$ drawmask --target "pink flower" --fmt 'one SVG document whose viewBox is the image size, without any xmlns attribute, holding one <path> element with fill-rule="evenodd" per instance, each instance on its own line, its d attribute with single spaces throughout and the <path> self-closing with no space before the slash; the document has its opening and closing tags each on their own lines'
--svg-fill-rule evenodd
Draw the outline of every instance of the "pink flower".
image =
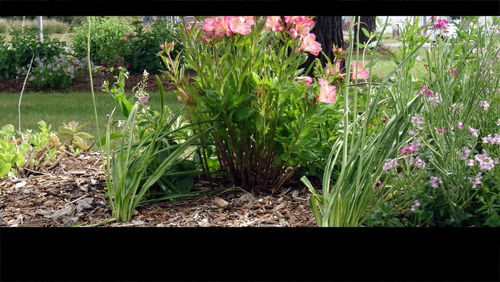
<svg viewBox="0 0 500 282">
<path fill-rule="evenodd" d="M 446 129 L 444 129 L 438 128 L 437 131 L 438 133 L 442 133 L 446 132 Z"/>
<path fill-rule="evenodd" d="M 307 76 L 305 78 L 305 85 L 307 86 L 311 85 L 313 81 L 311 77 Z"/>
<path fill-rule="evenodd" d="M 177 98 L 179 101 L 183 99 L 182 98 L 181 96 L 177 96 Z"/>
<path fill-rule="evenodd" d="M 280 17 L 278 16 L 268 16 L 266 21 L 266 25 L 265 30 L 269 30 L 270 29 L 274 32 L 281 31 L 284 29 L 283 24 Z"/>
<path fill-rule="evenodd" d="M 127 36 L 123 36 L 122 39 L 124 40 L 128 40 L 128 37 Z"/>
<path fill-rule="evenodd" d="M 320 84 L 320 92 L 317 101 L 321 101 L 322 102 L 331 104 L 335 103 L 336 97 L 336 88 L 335 86 L 331 86 L 329 85 L 327 80 L 322 78 L 318 80 Z"/>
<path fill-rule="evenodd" d="M 307 76 L 300 76 L 295 79 L 299 82 L 301 82 L 305 83 L 306 86 L 308 86 L 312 84 L 313 80 L 311 77 Z"/>
<path fill-rule="evenodd" d="M 231 31 L 231 32 L 236 33 L 242 35 L 246 35 L 250 33 L 251 31 L 251 27 L 253 23 L 253 18 L 252 21 L 251 20 L 252 24 L 251 23 L 246 21 L 245 17 L 239 16 L 236 16 L 232 17 L 228 17 L 228 25 Z"/>
<path fill-rule="evenodd" d="M 290 32 L 291 37 L 293 38 L 297 38 L 299 35 L 299 33 L 293 28 L 289 30 Z"/>
<path fill-rule="evenodd" d="M 199 38 L 203 41 L 207 43 L 211 42 L 210 41 L 206 36 L 200 35 Z"/>
<path fill-rule="evenodd" d="M 188 98 L 188 96 L 184 90 L 180 88 L 177 90 L 182 94 L 187 98 Z"/>
<path fill-rule="evenodd" d="M 315 41 L 316 38 L 315 34 L 310 33 L 305 36 L 301 36 L 300 39 L 301 45 L 300 50 L 303 51 L 308 52 L 316 56 L 318 56 L 319 53 L 322 49 L 321 45 L 319 42 Z"/>
<path fill-rule="evenodd" d="M 145 97 L 140 97 L 138 98 L 139 102 L 145 104 L 143 103 L 147 103 L 149 99 L 149 96 L 143 96 Z"/>
<path fill-rule="evenodd" d="M 367 79 L 369 76 L 369 71 L 368 69 L 364 69 L 362 68 L 363 66 L 362 62 L 357 63 L 356 61 L 352 61 L 352 71 L 351 80 L 360 79 Z"/>
<path fill-rule="evenodd" d="M 461 122 L 458 123 L 458 127 L 461 131 L 463 128 L 463 123 Z"/>
</svg>

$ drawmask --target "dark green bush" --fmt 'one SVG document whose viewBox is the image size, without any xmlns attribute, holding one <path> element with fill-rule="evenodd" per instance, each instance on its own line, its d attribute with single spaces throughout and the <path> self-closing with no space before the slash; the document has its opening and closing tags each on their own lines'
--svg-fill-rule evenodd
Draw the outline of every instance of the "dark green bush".
<svg viewBox="0 0 500 282">
<path fill-rule="evenodd" d="M 129 33 L 127 38 L 129 43 L 128 53 L 125 57 L 125 61 L 130 63 L 129 71 L 136 73 L 142 73 L 145 69 L 150 73 L 157 73 L 165 68 L 160 58 L 155 55 L 160 51 L 160 44 L 175 41 L 176 33 L 176 28 L 172 29 L 172 26 L 168 20 L 157 20 L 147 27 L 144 27 L 142 20 L 133 22 L 134 28 L 134 33 Z M 172 53 L 175 58 L 182 46 L 180 44 L 176 44 Z"/>
</svg>

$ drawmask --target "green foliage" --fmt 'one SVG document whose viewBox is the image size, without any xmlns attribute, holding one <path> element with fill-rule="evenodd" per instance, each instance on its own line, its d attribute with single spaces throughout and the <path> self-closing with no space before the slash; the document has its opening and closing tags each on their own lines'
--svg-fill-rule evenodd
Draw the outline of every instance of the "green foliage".
<svg viewBox="0 0 500 282">
<path fill-rule="evenodd" d="M 25 168 L 32 170 L 39 170 L 43 169 L 56 159 L 60 152 L 59 148 L 61 144 L 57 136 L 44 121 L 38 121 L 39 131 L 33 131 L 29 130 L 25 133 L 18 135 L 12 125 L 8 124 L 2 127 L 0 131 L 0 179 L 9 173 L 15 175 L 25 172 Z"/>
<path fill-rule="evenodd" d="M 28 143 L 24 142 L 22 143 L 20 139 L 16 139 L 14 126 L 7 124 L 9 125 L 4 125 L 0 131 L 0 179 L 6 175 L 10 172 L 15 175 L 18 169 L 22 168 L 25 163 L 25 155 L 28 151 Z"/>
<path fill-rule="evenodd" d="M 377 208 L 373 212 L 367 220 L 365 226 L 390 227 L 405 227 L 400 221 L 399 217 L 400 213 L 398 209 L 397 209 L 389 202 L 384 202 Z"/>
<path fill-rule="evenodd" d="M 20 74 L 22 66 L 27 70 L 32 57 L 43 59 L 50 59 L 54 57 L 58 57 L 62 54 L 67 53 L 64 49 L 65 43 L 61 42 L 56 39 L 51 39 L 47 36 L 43 42 L 39 42 L 36 32 L 26 32 L 22 33 L 16 32 L 11 32 L 12 37 L 10 41 L 11 47 L 4 42 L 0 42 L 0 79 L 5 78 L 14 78 Z"/>
<path fill-rule="evenodd" d="M 71 121 L 68 123 L 63 123 L 63 126 L 59 126 L 58 136 L 67 140 L 69 140 L 70 150 L 76 155 L 80 153 L 81 151 L 85 151 L 89 150 L 89 146 L 88 141 L 94 137 L 87 132 L 81 131 L 86 124 L 80 124 L 76 121 Z"/>
</svg>

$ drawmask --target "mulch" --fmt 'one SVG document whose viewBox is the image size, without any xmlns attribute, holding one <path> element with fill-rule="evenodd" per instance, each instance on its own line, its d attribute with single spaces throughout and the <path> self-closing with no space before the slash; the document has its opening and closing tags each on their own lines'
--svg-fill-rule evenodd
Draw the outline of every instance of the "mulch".
<svg viewBox="0 0 500 282">
<path fill-rule="evenodd" d="M 225 187 L 211 188 L 206 182 L 200 181 L 195 184 L 194 191 L 207 191 L 198 196 L 168 201 L 148 203 L 138 207 L 136 213 L 129 222 L 124 223 L 111 221 L 112 217 L 105 189 L 106 184 L 104 172 L 101 168 L 101 155 L 96 152 L 84 152 L 76 156 L 69 156 L 62 159 L 57 166 L 48 171 L 40 171 L 24 177 L 6 177 L 0 180 L 0 226 L 17 227 L 62 227 L 73 226 L 140 227 L 256 227 L 307 227 L 317 226 L 308 202 L 309 192 L 298 183 L 290 183 L 273 194 L 253 194 L 234 187 Z"/>
<path fill-rule="evenodd" d="M 261 227 L 265 226 L 286 227 L 294 227 L 317 226 L 308 201 L 309 193 L 300 182 L 292 182 L 273 194 L 253 194 L 234 187 L 221 184 L 217 188 L 209 187 L 206 182 L 199 181 L 195 184 L 194 191 L 207 191 L 196 197 L 150 203 L 145 204 L 137 208 L 137 212 L 129 222 L 122 223 L 113 221 L 105 189 L 106 185 L 104 172 L 101 167 L 100 153 L 94 152 L 84 152 L 76 156 L 66 156 L 56 165 L 48 171 L 33 172 L 26 176 L 0 178 L 0 226 L 19 227 L 45 227 L 90 226 L 125 227 L 129 226 L 152 227 L 207 227 L 211 226 L 238 227 Z M 90 80 L 87 76 L 81 81 L 73 83 L 69 88 L 61 90 L 46 89 L 37 91 L 26 84 L 24 92 L 43 92 L 47 93 L 90 92 Z M 0 83 L 0 93 L 21 93 L 23 79 L 2 79 Z M 142 74 L 131 74 L 126 81 L 125 91 L 130 91 L 142 78 Z M 102 74 L 93 74 L 94 91 L 100 91 L 103 83 L 108 77 Z M 154 73 L 150 74 L 147 90 L 153 92 L 158 90 Z M 161 78 L 165 89 L 171 89 L 168 79 Z"/>
</svg>

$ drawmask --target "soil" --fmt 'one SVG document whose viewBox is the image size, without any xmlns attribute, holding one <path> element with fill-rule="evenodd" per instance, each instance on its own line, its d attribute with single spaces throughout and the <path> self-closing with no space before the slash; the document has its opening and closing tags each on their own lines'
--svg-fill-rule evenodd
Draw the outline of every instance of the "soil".
<svg viewBox="0 0 500 282">
<path fill-rule="evenodd" d="M 230 227 L 309 227 L 316 226 L 308 201 L 308 191 L 298 183 L 291 183 L 273 194 L 253 194 L 237 188 L 221 187 L 213 188 L 203 181 L 198 181 L 193 190 L 206 192 L 198 196 L 168 201 L 148 203 L 138 207 L 136 213 L 129 222 L 122 223 L 113 221 L 107 197 L 104 189 L 106 185 L 104 172 L 101 168 L 101 155 L 95 152 L 84 152 L 76 156 L 67 156 L 49 171 L 34 172 L 25 177 L 7 177 L 0 180 L 0 226 L 19 227 L 105 226 L 110 227 L 207 227 L 211 226 Z"/>
</svg>

